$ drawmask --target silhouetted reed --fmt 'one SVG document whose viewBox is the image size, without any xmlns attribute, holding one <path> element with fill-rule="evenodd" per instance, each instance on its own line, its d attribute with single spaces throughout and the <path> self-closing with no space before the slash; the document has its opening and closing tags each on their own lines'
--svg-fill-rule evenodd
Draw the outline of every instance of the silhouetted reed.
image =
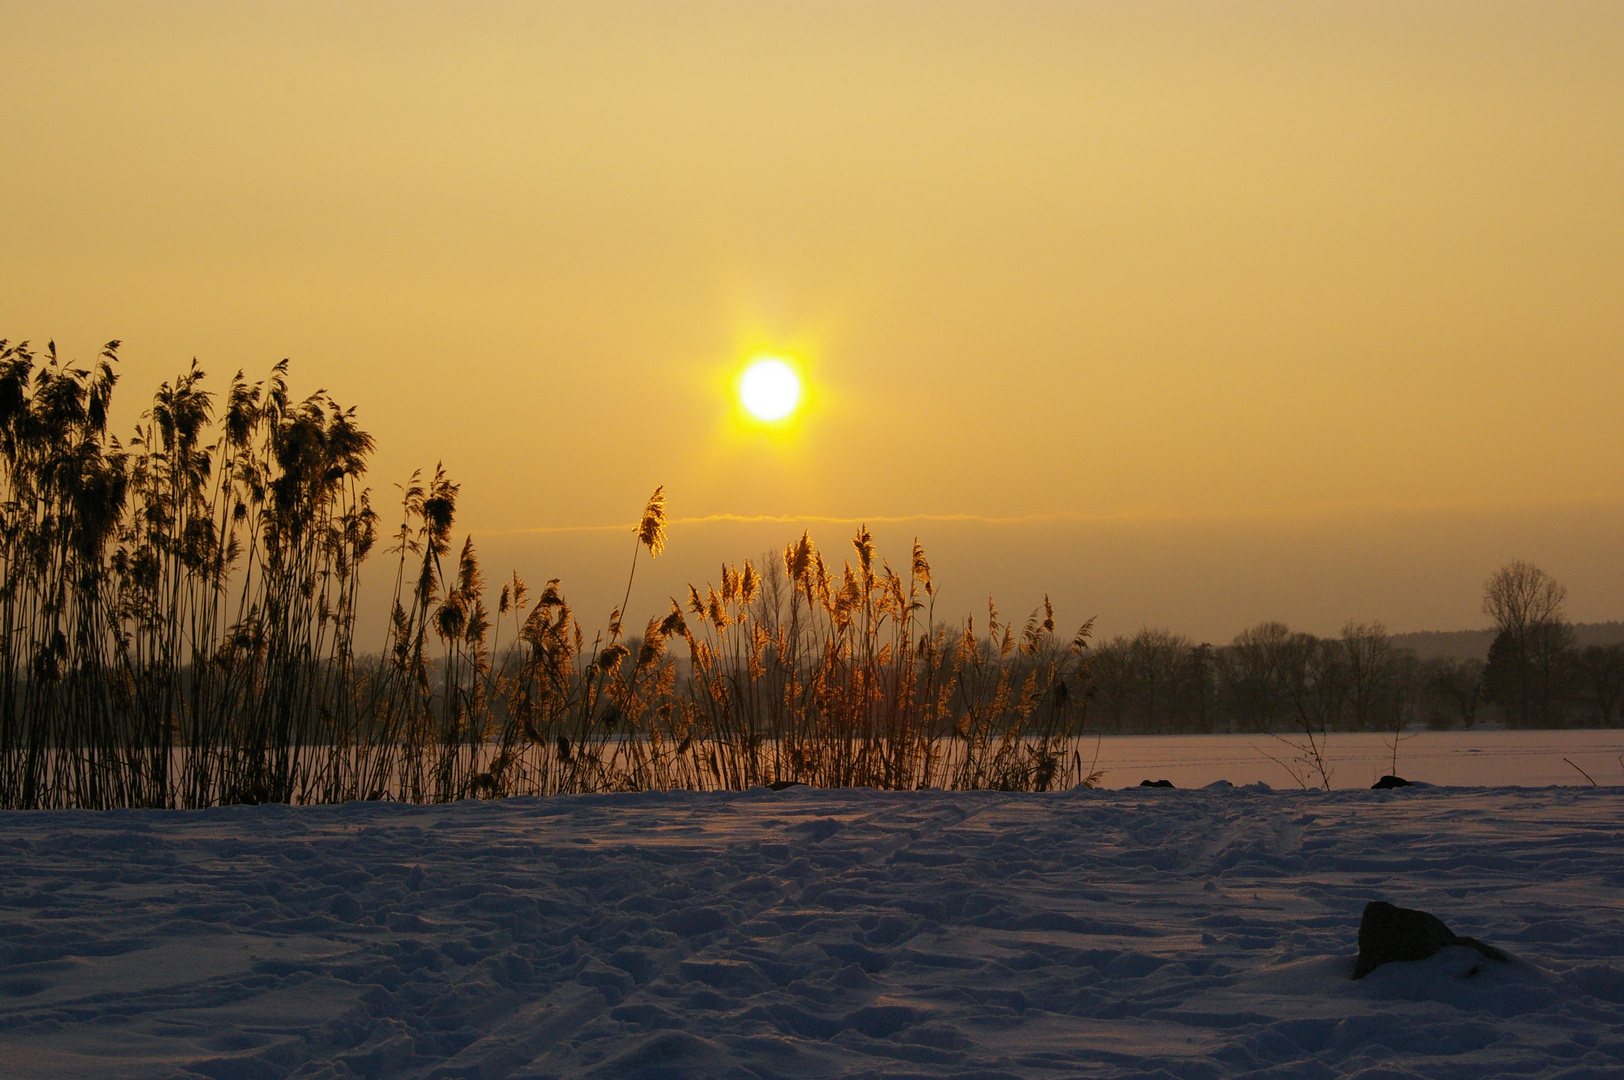
<svg viewBox="0 0 1624 1080">
<path fill-rule="evenodd" d="M 638 523 L 625 599 L 590 642 L 554 579 L 534 595 L 516 574 L 500 587 L 493 618 L 472 539 L 452 558 L 457 486 L 439 469 L 402 487 L 391 616 L 377 655 L 359 653 L 355 635 L 360 567 L 378 541 L 378 520 L 362 482 L 373 440 L 324 392 L 293 401 L 283 362 L 260 384 L 235 377 L 218 408 L 197 366 L 160 388 L 127 447 L 107 431 L 117 341 L 88 369 L 0 340 L 0 807 L 192 807 L 236 803 L 393 799 L 412 802 L 620 790 L 738 788 L 761 783 L 1043 790 L 1096 781 L 1077 749 L 1087 698 L 1089 624 L 1062 643 L 1047 604 L 1017 628 L 990 606 L 984 629 L 937 624 L 929 565 L 916 542 L 905 574 L 892 571 L 862 528 L 837 572 L 806 535 L 762 566 L 745 561 L 628 637 L 623 631 L 641 550 L 656 558 L 664 547 L 665 492 L 656 489 Z"/>
<path fill-rule="evenodd" d="M 287 395 L 285 362 L 261 385 L 233 379 L 219 421 L 197 365 L 158 392 L 127 447 L 106 430 L 117 343 L 109 343 L 93 370 L 66 365 L 49 346 L 42 363 L 26 345 L 0 342 L 0 706 L 0 801 L 9 806 L 162 806 L 293 799 L 315 788 L 340 765 L 333 756 L 358 721 L 352 663 L 358 567 L 375 541 L 375 517 L 359 484 L 372 443 L 352 415 L 321 393 L 296 403 Z"/>
</svg>

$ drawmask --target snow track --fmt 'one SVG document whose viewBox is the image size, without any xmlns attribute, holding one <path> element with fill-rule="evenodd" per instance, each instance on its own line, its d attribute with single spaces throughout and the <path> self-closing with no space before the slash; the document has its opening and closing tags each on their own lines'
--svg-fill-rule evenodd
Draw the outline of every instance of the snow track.
<svg viewBox="0 0 1624 1080">
<path fill-rule="evenodd" d="M 1624 799 L 1619 789 L 1410 789 L 1392 792 L 1280 793 L 1259 789 L 1159 790 L 1032 795 L 810 791 L 604 796 L 414 808 L 389 804 L 204 811 L 0 814 L 0 1076 L 53 1077 L 369 1078 L 906 1076 L 1055 1077 L 1613 1077 L 1624 1076 Z M 1496 966 L 1461 948 L 1349 981 L 1359 913 L 1370 898 L 1425 908 L 1517 958 Z"/>
</svg>

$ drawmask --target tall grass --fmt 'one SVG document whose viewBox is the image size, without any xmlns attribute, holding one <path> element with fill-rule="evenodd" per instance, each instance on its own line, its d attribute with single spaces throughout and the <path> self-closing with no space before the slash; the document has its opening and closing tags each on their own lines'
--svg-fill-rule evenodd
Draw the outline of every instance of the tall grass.
<svg viewBox="0 0 1624 1080">
<path fill-rule="evenodd" d="M 237 375 L 217 403 L 196 366 L 160 388 L 127 445 L 107 431 L 118 343 L 110 343 L 89 369 L 0 340 L 0 807 L 193 807 L 230 803 L 335 801 L 356 798 L 425 802 L 508 795 L 674 788 L 735 788 L 764 783 L 1041 790 L 1095 781 L 1076 749 L 1087 702 L 1089 624 L 1062 643 L 1047 604 L 1018 627 L 990 608 L 979 633 L 972 618 L 950 628 L 936 621 L 930 567 L 917 543 L 904 573 L 893 572 L 862 528 L 838 571 L 805 535 L 763 566 L 746 560 L 629 636 L 623 629 L 642 551 L 656 558 L 664 547 L 665 493 L 657 489 L 637 525 L 625 599 L 590 641 L 554 579 L 535 594 L 514 575 L 490 597 L 472 541 L 453 545 L 457 486 L 439 469 L 400 488 L 399 525 L 386 539 L 395 579 L 390 621 L 375 654 L 355 640 L 360 568 L 381 538 L 364 480 L 372 439 L 326 394 L 290 398 L 285 361 L 257 384 Z"/>
<path fill-rule="evenodd" d="M 160 388 L 127 446 L 106 430 L 118 343 L 110 343 L 91 370 L 65 364 L 51 345 L 42 359 L 23 344 L 0 343 L 0 801 L 9 806 L 191 806 L 219 802 L 287 801 L 341 766 L 335 755 L 360 722 L 352 659 L 359 566 L 375 542 L 375 517 L 360 481 L 372 443 L 347 411 L 320 394 L 295 403 L 288 395 L 283 364 L 261 385 L 233 379 L 218 415 L 197 367 Z"/>
</svg>

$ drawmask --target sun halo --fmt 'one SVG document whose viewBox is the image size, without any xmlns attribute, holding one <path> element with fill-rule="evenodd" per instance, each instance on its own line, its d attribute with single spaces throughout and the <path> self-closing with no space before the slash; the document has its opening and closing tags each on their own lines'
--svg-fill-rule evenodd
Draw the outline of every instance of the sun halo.
<svg viewBox="0 0 1624 1080">
<path fill-rule="evenodd" d="M 739 400 L 746 412 L 758 420 L 768 423 L 785 419 L 795 411 L 801 400 L 802 390 L 800 377 L 788 363 L 776 357 L 762 357 L 751 362 L 740 379 L 738 387 Z"/>
</svg>

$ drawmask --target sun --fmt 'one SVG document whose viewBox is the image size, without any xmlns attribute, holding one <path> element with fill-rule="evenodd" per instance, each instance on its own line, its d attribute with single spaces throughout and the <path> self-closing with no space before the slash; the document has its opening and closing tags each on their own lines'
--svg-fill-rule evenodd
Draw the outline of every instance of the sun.
<svg viewBox="0 0 1624 1080">
<path fill-rule="evenodd" d="M 801 399 L 801 380 L 793 368 L 783 360 L 776 358 L 763 358 L 755 361 L 746 369 L 739 383 L 739 398 L 746 411 L 759 420 L 774 421 L 784 419 L 794 412 Z"/>
</svg>

